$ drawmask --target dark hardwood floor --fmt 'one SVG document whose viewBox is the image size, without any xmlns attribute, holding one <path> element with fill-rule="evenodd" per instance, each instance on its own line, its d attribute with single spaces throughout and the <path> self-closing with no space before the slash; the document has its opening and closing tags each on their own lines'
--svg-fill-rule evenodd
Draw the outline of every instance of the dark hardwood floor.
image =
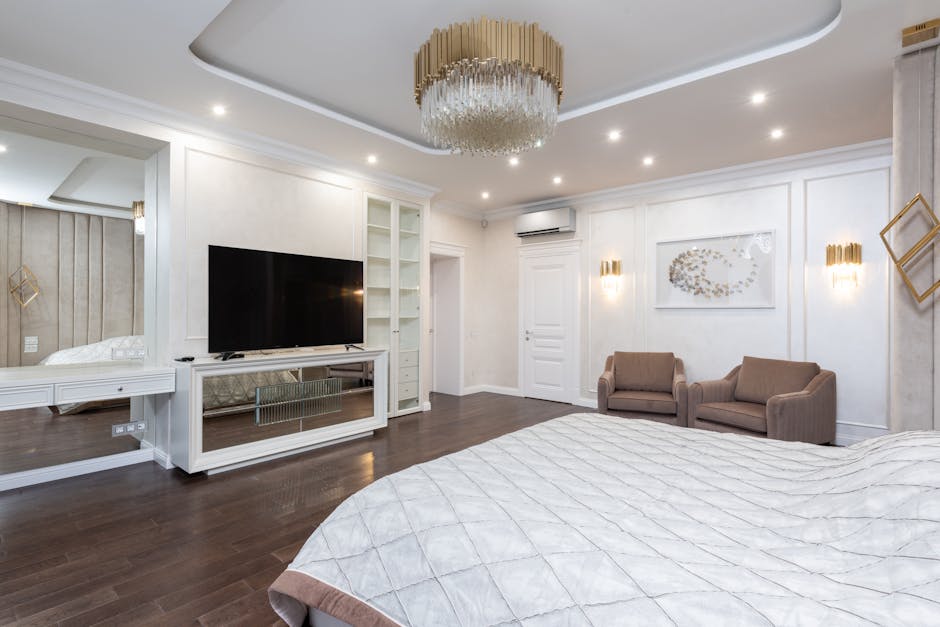
<svg viewBox="0 0 940 627">
<path fill-rule="evenodd" d="M 557 416 L 587 410 L 563 404 L 482 393 L 464 397 L 432 395 L 433 411 L 392 419 L 388 428 L 370 437 L 210 477 L 163 470 L 152 462 L 0 494 L 0 624 L 44 625 L 141 624 L 186 625 L 271 625 L 279 621 L 268 605 L 266 588 L 283 571 L 312 531 L 342 500 L 379 477 Z"/>
<path fill-rule="evenodd" d="M 60 415 L 47 407 L 5 411 L 0 412 L 0 474 L 10 473 L 110 455 L 139 449 L 140 442 L 132 436 L 111 437 L 111 425 L 130 421 L 129 404 L 115 407 L 92 409 L 69 415 Z"/>
</svg>

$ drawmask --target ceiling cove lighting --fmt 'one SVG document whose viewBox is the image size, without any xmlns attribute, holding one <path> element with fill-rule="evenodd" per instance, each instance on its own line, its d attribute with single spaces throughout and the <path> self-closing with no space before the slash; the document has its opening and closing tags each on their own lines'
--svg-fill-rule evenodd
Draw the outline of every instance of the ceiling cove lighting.
<svg viewBox="0 0 940 627">
<path fill-rule="evenodd" d="M 781 139 L 784 135 L 783 129 L 779 128 L 775 128 L 770 131 L 770 137 L 775 140 Z"/>
<path fill-rule="evenodd" d="M 755 105 L 759 105 L 766 102 L 766 93 L 758 91 L 753 93 L 751 97 L 751 103 Z"/>
<path fill-rule="evenodd" d="M 217 116 L 224 116 L 227 112 L 227 108 L 223 105 L 217 104 L 212 106 L 212 113 Z"/>
<path fill-rule="evenodd" d="M 541 146 L 554 132 L 563 91 L 562 47 L 537 25 L 483 17 L 478 20 L 452 24 L 444 29 L 436 29 L 414 56 L 414 96 L 420 111 L 422 133 L 437 147 L 447 148 L 454 152 L 483 155 L 508 155 Z"/>
</svg>

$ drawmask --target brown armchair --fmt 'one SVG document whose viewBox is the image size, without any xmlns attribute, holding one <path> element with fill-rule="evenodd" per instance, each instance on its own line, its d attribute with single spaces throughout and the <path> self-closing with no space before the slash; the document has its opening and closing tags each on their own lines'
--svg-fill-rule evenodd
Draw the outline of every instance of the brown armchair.
<svg viewBox="0 0 940 627">
<path fill-rule="evenodd" d="M 675 424 L 679 426 L 687 426 L 687 384 L 682 360 L 675 357 L 673 353 L 654 353 L 616 352 L 607 358 L 604 372 L 598 380 L 598 410 L 603 413 L 632 412 L 650 414 L 649 419 Z"/>
<path fill-rule="evenodd" d="M 836 423 L 836 378 L 833 372 L 821 369 L 816 363 L 744 357 L 742 365 L 736 367 L 722 379 L 692 383 L 688 389 L 688 426 L 715 431 L 731 432 L 773 439 L 823 444 L 834 442 Z"/>
</svg>

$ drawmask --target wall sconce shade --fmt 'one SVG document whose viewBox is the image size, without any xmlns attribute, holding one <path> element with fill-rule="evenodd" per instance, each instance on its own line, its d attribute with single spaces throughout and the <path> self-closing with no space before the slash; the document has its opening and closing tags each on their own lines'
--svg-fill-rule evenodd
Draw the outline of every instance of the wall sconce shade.
<svg viewBox="0 0 940 627">
<path fill-rule="evenodd" d="M 857 243 L 850 243 L 846 244 L 831 244 L 826 246 L 826 266 L 831 270 L 833 287 L 841 288 L 858 286 L 858 271 L 862 263 L 861 244 Z"/>
<path fill-rule="evenodd" d="M 619 291 L 620 279 L 622 272 L 622 262 L 618 259 L 612 259 L 610 260 L 602 260 L 600 269 L 601 285 L 604 292 L 611 297 Z"/>
<path fill-rule="evenodd" d="M 134 201 L 132 205 L 134 220 L 134 230 L 136 235 L 144 236 L 146 226 L 144 212 L 144 201 L 140 201 Z"/>
</svg>

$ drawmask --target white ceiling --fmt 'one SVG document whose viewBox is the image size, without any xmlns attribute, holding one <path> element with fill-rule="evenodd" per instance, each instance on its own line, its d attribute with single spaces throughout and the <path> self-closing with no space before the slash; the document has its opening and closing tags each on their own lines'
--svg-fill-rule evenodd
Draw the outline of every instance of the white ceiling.
<svg viewBox="0 0 940 627">
<path fill-rule="evenodd" d="M 887 137 L 891 134 L 891 70 L 902 27 L 940 15 L 939 0 L 845 0 L 831 32 L 825 30 L 838 12 L 837 0 L 713 0 L 707 3 L 655 0 L 567 2 L 526 0 L 514 3 L 416 0 L 396 3 L 360 0 L 339 2 L 216 0 L 129 3 L 124 0 L 90 0 L 79 5 L 51 0 L 5 0 L 0 30 L 0 56 L 203 117 L 207 126 L 252 132 L 321 152 L 366 171 L 365 156 L 377 154 L 379 170 L 441 188 L 438 201 L 480 211 Z M 432 154 L 361 127 L 363 122 L 417 140 L 417 113 L 411 98 L 412 53 L 435 27 L 483 15 L 537 21 L 566 47 L 566 98 L 562 113 L 626 92 L 635 92 L 621 103 L 561 122 L 554 139 L 541 149 L 522 155 L 518 168 L 509 168 L 504 159 Z M 732 69 L 661 91 L 661 82 L 724 62 Z M 768 48 L 821 32 L 827 33 L 814 43 L 768 59 Z M 757 108 L 747 101 L 755 89 L 768 92 L 768 102 Z M 225 118 L 213 119 L 210 109 L 217 102 L 229 107 Z M 616 128 L 624 133 L 619 143 L 606 142 L 607 131 Z M 773 126 L 786 130 L 782 141 L 767 138 Z M 643 167 L 641 158 L 655 154 L 655 166 Z M 356 118 L 351 126 L 331 112 Z M 635 93 L 653 85 L 648 96 Z M 205 61 L 236 74 L 220 72 Z"/>
<path fill-rule="evenodd" d="M 132 201 L 143 199 L 144 185 L 144 161 L 117 153 L 127 152 L 124 147 L 103 140 L 0 116 L 0 144 L 8 149 L 0 155 L 0 200 L 63 210 L 100 213 L 128 218 Z M 113 148 L 113 152 L 101 148 Z"/>
</svg>

